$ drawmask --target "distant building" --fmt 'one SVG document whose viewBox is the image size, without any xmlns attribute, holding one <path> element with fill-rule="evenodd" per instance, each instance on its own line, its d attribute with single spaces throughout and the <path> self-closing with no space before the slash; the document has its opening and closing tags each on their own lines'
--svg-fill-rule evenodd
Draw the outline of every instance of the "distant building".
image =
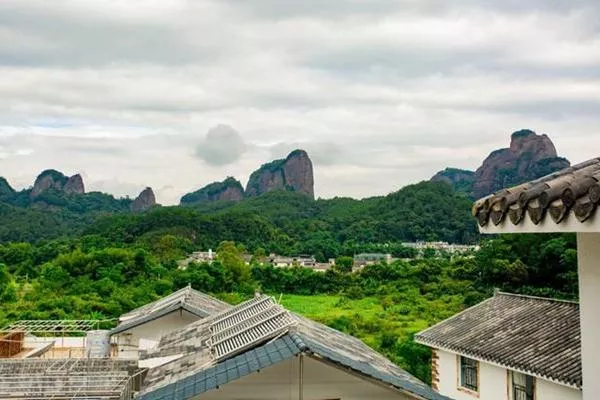
<svg viewBox="0 0 600 400">
<path fill-rule="evenodd" d="M 582 400 L 582 378 L 579 304 L 572 302 L 502 293 L 498 292 L 495 296 L 448 319 L 416 335 L 415 341 L 433 348 L 432 367 L 432 385 L 439 393 L 457 400 L 469 400 L 476 398 L 491 400 Z"/>
<path fill-rule="evenodd" d="M 479 245 L 471 245 L 451 244 L 447 242 L 427 242 L 421 241 L 419 242 L 406 242 L 401 244 L 405 247 L 411 248 L 421 252 L 427 249 L 432 249 L 438 251 L 442 251 L 447 252 L 452 254 L 472 252 L 481 250 Z"/>
<path fill-rule="evenodd" d="M 368 265 L 371 265 L 384 262 L 382 263 L 390 264 L 393 260 L 391 254 L 377 253 L 360 253 L 362 254 L 355 255 L 353 259 L 353 269 L 358 270 L 363 268 Z"/>
<path fill-rule="evenodd" d="M 270 254 L 269 259 L 270 263 L 275 267 L 280 268 L 287 268 L 295 266 L 310 268 L 313 268 L 317 266 L 317 261 L 313 256 L 303 255 L 287 257 L 289 256 L 281 256 L 274 254 Z"/>
<path fill-rule="evenodd" d="M 179 267 L 185 269 L 189 264 L 193 262 L 200 263 L 212 263 L 216 258 L 216 253 L 210 249 L 207 251 L 200 251 L 194 252 L 187 257 L 186 259 L 179 261 Z"/>
</svg>

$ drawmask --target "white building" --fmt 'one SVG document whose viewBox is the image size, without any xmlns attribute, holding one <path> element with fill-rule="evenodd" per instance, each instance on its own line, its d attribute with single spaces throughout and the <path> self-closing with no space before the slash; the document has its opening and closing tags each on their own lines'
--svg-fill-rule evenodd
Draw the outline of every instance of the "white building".
<svg viewBox="0 0 600 400">
<path fill-rule="evenodd" d="M 360 400 L 449 400 L 392 363 L 357 339 L 325 326 L 293 314 L 284 309 L 269 296 L 261 296 L 164 336 L 157 347 L 143 354 L 144 362 L 170 357 L 169 362 L 150 368 L 138 400 L 227 400 L 232 399 L 255 400 L 324 400 L 329 399 Z"/>
<path fill-rule="evenodd" d="M 501 293 L 495 296 L 416 335 L 415 341 L 433 348 L 432 365 L 432 386 L 440 393 L 456 400 L 470 400 L 476 398 L 488 400 L 582 400 L 581 388 L 582 380 L 581 367 L 579 305 L 573 302 Z"/>
<path fill-rule="evenodd" d="M 119 319 L 119 325 L 111 331 L 111 341 L 116 346 L 119 358 L 138 358 L 139 351 L 150 348 L 157 344 L 161 336 L 184 327 L 198 320 L 219 312 L 229 309 L 230 305 L 215 298 L 195 290 L 188 286 L 154 302 L 148 304 L 123 315 Z"/>
<path fill-rule="evenodd" d="M 596 158 L 540 179 L 510 189 L 504 190 L 480 200 L 473 206 L 473 213 L 477 218 L 482 233 L 490 234 L 509 233 L 557 233 L 568 232 L 577 233 L 580 314 L 583 391 L 583 400 L 595 400 L 599 398 L 600 388 L 600 283 L 600 217 L 597 210 L 600 199 L 600 158 Z"/>
</svg>

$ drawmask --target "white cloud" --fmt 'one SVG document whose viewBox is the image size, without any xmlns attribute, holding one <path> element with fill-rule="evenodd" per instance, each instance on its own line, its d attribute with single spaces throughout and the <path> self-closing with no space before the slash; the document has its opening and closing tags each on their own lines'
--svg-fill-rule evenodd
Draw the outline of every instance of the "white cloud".
<svg viewBox="0 0 600 400">
<path fill-rule="evenodd" d="M 3 0 L 0 5 L 0 172 L 17 187 L 27 187 L 43 168 L 86 173 L 86 187 L 134 196 L 147 185 L 153 187 L 162 203 L 177 203 L 181 194 L 232 174 L 243 182 L 255 167 L 301 146 L 314 156 L 317 196 L 341 195 L 364 196 L 386 193 L 408 183 L 427 178 L 448 165 L 473 169 L 492 149 L 507 145 L 510 132 L 525 127 L 549 134 L 562 154 L 575 161 L 598 155 L 592 150 L 600 145 L 600 115 L 600 20 L 594 0 L 536 0 L 528 1 L 358 0 L 282 2 L 275 0 L 123 1 L 75 0 Z M 203 134 L 219 124 L 231 124 L 226 133 Z"/>
</svg>

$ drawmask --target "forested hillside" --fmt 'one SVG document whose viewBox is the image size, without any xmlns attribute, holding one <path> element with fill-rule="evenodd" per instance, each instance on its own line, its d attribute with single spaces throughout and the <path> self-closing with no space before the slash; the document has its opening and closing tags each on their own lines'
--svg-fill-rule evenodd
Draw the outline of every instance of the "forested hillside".
<svg viewBox="0 0 600 400">
<path fill-rule="evenodd" d="M 348 253 L 364 245 L 421 240 L 439 240 L 458 243 L 472 243 L 477 240 L 476 226 L 470 215 L 470 202 L 464 194 L 454 193 L 449 185 L 439 182 L 424 182 L 401 189 L 387 196 L 358 200 L 343 198 L 313 200 L 298 192 L 275 191 L 239 202 L 212 202 L 189 207 L 159 207 L 142 214 L 133 214 L 128 211 L 132 200 L 115 198 L 101 193 L 66 194 L 51 190 L 44 192 L 33 203 L 27 194 L 15 195 L 9 204 L 0 202 L 0 242 L 15 241 L 29 241 L 34 242 L 65 237 L 75 237 L 84 233 L 94 233 L 110 236 L 126 242 L 133 240 L 146 240 L 166 232 L 176 233 L 190 242 L 190 247 L 197 248 L 216 247 L 220 241 L 228 239 L 243 243 L 251 249 L 258 247 L 283 254 L 300 253 L 314 254 L 321 260 Z"/>
</svg>

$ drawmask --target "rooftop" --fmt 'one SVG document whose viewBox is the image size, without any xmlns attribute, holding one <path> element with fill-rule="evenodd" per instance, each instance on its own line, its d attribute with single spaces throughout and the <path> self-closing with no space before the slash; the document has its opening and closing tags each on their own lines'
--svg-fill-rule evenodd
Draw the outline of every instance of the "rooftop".
<svg viewBox="0 0 600 400">
<path fill-rule="evenodd" d="M 405 393 L 410 393 L 427 400 L 442 400 L 446 399 L 366 345 L 358 339 L 291 313 L 276 303 L 272 297 L 261 296 L 234 307 L 227 311 L 196 322 L 179 331 L 163 336 L 157 348 L 141 356 L 146 359 L 150 358 L 180 355 L 178 359 L 151 370 L 145 382 L 145 388 L 140 396 L 141 400 L 178 399 L 192 398 L 217 387 L 293 357 L 299 354 L 314 355 L 349 369 L 367 378 L 374 379 Z"/>
<path fill-rule="evenodd" d="M 504 366 L 508 368 L 580 388 L 582 384 L 581 349 L 579 314 L 579 304 L 572 302 L 503 293 L 498 293 L 493 297 L 450 318 L 416 335 L 415 339 L 418 343 Z"/>
<path fill-rule="evenodd" d="M 201 318 L 229 309 L 231 305 L 193 289 L 189 285 L 161 299 L 143 306 L 123 315 L 119 318 L 120 324 L 111 332 L 114 334 L 119 333 L 140 325 L 148 321 L 155 319 L 179 309 L 183 309 Z"/>
<path fill-rule="evenodd" d="M 480 227 L 485 228 L 497 226 L 506 226 L 510 223 L 514 226 L 525 225 L 530 223 L 536 226 L 547 222 L 556 228 L 559 224 L 566 225 L 574 218 L 581 224 L 594 218 L 600 199 L 600 158 L 596 158 L 544 177 L 512 188 L 506 189 L 486 197 L 476 202 L 473 207 L 473 214 L 477 219 Z"/>
</svg>

